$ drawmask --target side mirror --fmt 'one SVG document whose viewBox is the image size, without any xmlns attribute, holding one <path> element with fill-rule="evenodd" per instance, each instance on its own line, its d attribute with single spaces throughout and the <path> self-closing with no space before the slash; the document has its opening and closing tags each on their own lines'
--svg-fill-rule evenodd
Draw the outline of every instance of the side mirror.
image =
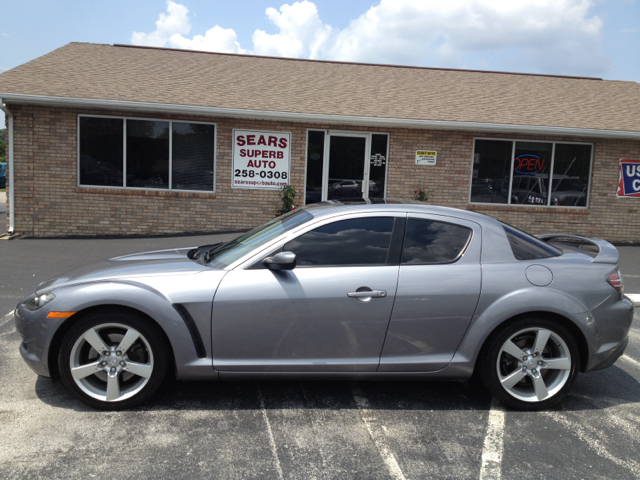
<svg viewBox="0 0 640 480">
<path fill-rule="evenodd" d="M 262 262 L 266 268 L 277 271 L 286 270 L 291 270 L 295 268 L 296 264 L 296 255 L 291 252 L 282 252 L 267 258 Z"/>
</svg>

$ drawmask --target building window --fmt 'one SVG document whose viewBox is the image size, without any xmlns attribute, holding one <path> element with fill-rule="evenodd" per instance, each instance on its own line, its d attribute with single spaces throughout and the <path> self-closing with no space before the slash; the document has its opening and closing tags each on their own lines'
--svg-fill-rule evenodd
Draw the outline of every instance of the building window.
<svg viewBox="0 0 640 480">
<path fill-rule="evenodd" d="M 470 199 L 470 203 L 482 203 L 560 207 L 587 207 L 591 167 L 592 145 L 574 143 L 476 139 L 474 147 L 473 166 Z"/>
<path fill-rule="evenodd" d="M 124 118 L 79 116 L 79 186 L 92 186 L 208 192 L 214 192 L 215 158 L 215 124 L 195 122 L 185 122 Z"/>
<path fill-rule="evenodd" d="M 107 186 L 123 186 L 123 123 L 122 119 L 80 117 L 80 155 L 79 184 L 84 185 Z"/>
<path fill-rule="evenodd" d="M 213 166 L 215 129 L 214 125 L 193 123 L 172 122 L 172 180 L 174 189 L 202 191 L 213 191 L 214 170 Z"/>
<path fill-rule="evenodd" d="M 126 187 L 169 189 L 169 122 L 133 120 L 126 119 Z"/>
</svg>

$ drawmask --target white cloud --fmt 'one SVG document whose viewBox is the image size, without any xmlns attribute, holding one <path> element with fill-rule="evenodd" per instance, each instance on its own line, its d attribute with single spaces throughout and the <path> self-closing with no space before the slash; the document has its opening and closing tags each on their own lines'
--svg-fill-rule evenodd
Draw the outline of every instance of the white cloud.
<svg viewBox="0 0 640 480">
<path fill-rule="evenodd" d="M 131 44 L 163 47 L 168 46 L 173 48 L 238 53 L 246 53 L 246 50 L 242 49 L 237 41 L 237 35 L 233 29 L 225 29 L 217 25 L 206 31 L 204 35 L 196 35 L 191 39 L 184 37 L 191 31 L 191 25 L 188 16 L 188 9 L 183 5 L 167 0 L 167 14 L 161 12 L 156 23 L 156 30 L 148 34 L 140 32 L 132 32 Z"/>
<path fill-rule="evenodd" d="M 445 2 L 429 0 L 382 0 L 342 30 L 337 30 L 321 22 L 314 5 L 306 1 L 281 7 L 279 15 L 274 9 L 267 10 L 268 17 L 281 32 L 271 35 L 257 30 L 253 38 L 255 52 L 268 52 L 272 55 L 293 56 L 363 62 L 465 67 L 471 63 L 480 64 L 488 57 L 497 57 L 504 65 L 514 69 L 560 73 L 600 73 L 606 68 L 607 60 L 602 51 L 600 42 L 601 20 L 596 16 L 589 17 L 590 0 L 449 0 Z M 291 20 L 297 20 L 301 27 L 297 29 Z"/>
<path fill-rule="evenodd" d="M 160 13 L 159 18 L 156 22 L 156 30 L 148 34 L 140 32 L 133 32 L 131 38 L 131 44 L 138 45 L 164 47 L 173 35 L 189 34 L 191 27 L 188 17 L 188 9 L 184 6 L 169 0 L 167 2 L 167 10 L 168 14 Z"/>
<path fill-rule="evenodd" d="M 297 57 L 320 58 L 322 47 L 330 41 L 335 32 L 331 26 L 322 24 L 316 6 L 311 2 L 305 0 L 291 5 L 286 4 L 280 7 L 280 12 L 273 8 L 268 8 L 265 13 L 269 19 L 280 31 L 276 34 L 270 34 L 258 29 L 253 33 L 254 52 L 261 55 L 272 55 L 290 57 Z"/>
<path fill-rule="evenodd" d="M 133 32 L 131 43 L 215 51 L 293 57 L 364 62 L 513 70 L 535 72 L 594 75 L 605 73 L 609 61 L 602 51 L 601 40 L 602 21 L 590 13 L 594 0 L 381 0 L 342 30 L 323 23 L 315 4 L 307 0 L 282 5 L 279 9 L 268 8 L 265 13 L 276 29 L 276 34 L 256 29 L 252 37 L 253 50 L 242 49 L 234 30 L 215 26 L 202 35 L 189 38 L 190 25 L 186 7 L 168 0 L 167 14 L 160 14 L 155 31 L 148 34 Z"/>
<path fill-rule="evenodd" d="M 207 31 L 204 36 L 200 35 L 194 36 L 192 40 L 179 34 L 172 35 L 169 39 L 169 45 L 175 48 L 199 50 L 220 52 L 237 53 L 246 53 L 246 50 L 242 49 L 237 40 L 237 35 L 233 29 L 224 29 L 217 25 Z"/>
</svg>

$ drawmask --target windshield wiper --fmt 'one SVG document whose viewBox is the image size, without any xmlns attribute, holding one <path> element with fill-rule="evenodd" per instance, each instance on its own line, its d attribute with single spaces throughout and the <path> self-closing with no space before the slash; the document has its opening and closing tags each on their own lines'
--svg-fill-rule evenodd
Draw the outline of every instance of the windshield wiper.
<svg viewBox="0 0 640 480">
<path fill-rule="evenodd" d="M 210 255 L 219 247 L 225 243 L 223 242 L 218 242 L 218 243 L 201 246 L 192 249 L 187 252 L 187 257 L 192 260 L 197 260 L 204 255 L 204 262 L 208 263 L 210 259 Z"/>
</svg>

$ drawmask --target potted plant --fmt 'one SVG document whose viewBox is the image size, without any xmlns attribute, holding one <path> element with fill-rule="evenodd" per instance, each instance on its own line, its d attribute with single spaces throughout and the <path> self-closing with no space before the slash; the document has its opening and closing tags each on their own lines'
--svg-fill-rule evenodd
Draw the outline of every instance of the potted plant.
<svg viewBox="0 0 640 480">
<path fill-rule="evenodd" d="M 434 195 L 432 191 L 428 191 L 423 187 L 418 187 L 415 191 L 414 189 L 414 194 L 413 199 L 419 201 L 423 202 L 427 202 L 432 199 Z"/>
<path fill-rule="evenodd" d="M 276 217 L 280 216 L 293 210 L 296 208 L 294 201 L 296 194 L 295 188 L 291 185 L 286 185 L 280 188 L 281 195 L 281 203 L 275 214 Z"/>
</svg>

